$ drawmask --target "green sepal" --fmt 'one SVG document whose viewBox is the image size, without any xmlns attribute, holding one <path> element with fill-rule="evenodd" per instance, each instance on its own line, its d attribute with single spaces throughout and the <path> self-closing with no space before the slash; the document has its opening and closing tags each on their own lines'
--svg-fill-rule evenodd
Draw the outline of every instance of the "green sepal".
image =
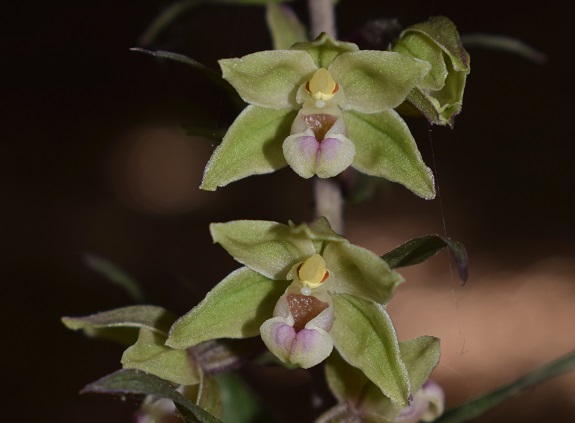
<svg viewBox="0 0 575 423">
<path fill-rule="evenodd" d="M 221 143 L 213 153 L 205 169 L 201 189 L 213 191 L 232 182 L 252 175 L 270 173 L 287 165 L 283 154 L 282 143 L 290 135 L 290 127 L 297 113 L 289 109 L 279 110 L 268 109 L 250 105 L 244 109 L 232 124 Z"/>
<path fill-rule="evenodd" d="M 449 238 L 437 235 L 426 235 L 426 236 L 415 238 L 408 241 L 398 247 L 383 255 L 382 258 L 393 268 L 409 266 L 421 263 L 425 261 L 436 254 L 444 248 L 447 247 L 454 258 L 458 271 L 462 285 L 464 285 L 468 277 L 468 255 L 464 245 Z"/>
<path fill-rule="evenodd" d="M 272 221 L 238 220 L 225 223 L 210 223 L 210 231 L 213 241 L 219 244 L 239 262 L 270 279 L 279 280 L 285 280 L 287 274 L 296 263 L 304 260 L 316 253 L 311 241 L 303 234 L 293 233 L 289 226 Z"/>
<path fill-rule="evenodd" d="M 428 379 L 432 371 L 438 364 L 440 356 L 440 339 L 430 336 L 423 336 L 399 342 L 399 346 L 402 359 L 407 369 L 409 377 L 412 392 L 415 394 Z"/>
<path fill-rule="evenodd" d="M 186 385 L 198 384 L 200 381 L 200 372 L 198 365 L 186 350 L 178 350 L 165 346 L 166 336 L 146 329 L 141 329 L 136 343 L 124 352 L 121 361 L 123 368 L 132 368 L 142 370 L 153 374 L 161 378 L 177 384 Z"/>
<path fill-rule="evenodd" d="M 68 328 L 74 330 L 83 330 L 86 335 L 92 337 L 97 337 L 112 340 L 126 345 L 130 345 L 134 343 L 138 335 L 137 330 L 143 328 L 162 334 L 167 334 L 172 323 L 176 320 L 176 316 L 172 313 L 160 307 L 154 306 L 130 306 L 86 316 L 76 317 L 62 317 L 62 323 Z"/>
<path fill-rule="evenodd" d="M 345 95 L 345 101 L 342 105 L 343 109 L 350 109 L 358 112 L 371 114 L 391 109 L 401 104 L 406 98 L 410 91 L 418 85 L 431 68 L 428 62 L 420 60 L 394 52 L 380 51 L 370 51 L 364 50 L 351 53 L 345 53 L 338 56 L 330 66 L 329 70 L 333 77 L 342 88 Z"/>
<path fill-rule="evenodd" d="M 100 393 L 114 395 L 129 395 L 144 396 L 151 395 L 172 400 L 176 405 L 187 423 L 222 423 L 221 421 L 197 405 L 188 400 L 181 394 L 172 387 L 170 383 L 154 375 L 134 369 L 122 369 L 87 385 L 79 393 Z"/>
<path fill-rule="evenodd" d="M 344 359 L 353 366 L 358 368 L 395 404 L 401 407 L 408 406 L 408 398 L 411 392 L 409 379 L 407 370 L 401 358 L 396 332 L 384 306 L 349 295 L 331 293 L 335 316 L 344 316 L 345 318 L 336 317 L 331 333 L 335 346 Z"/>
<path fill-rule="evenodd" d="M 352 166 L 364 173 L 374 176 L 383 177 L 391 181 L 400 183 L 417 195 L 426 199 L 431 199 L 435 197 L 435 190 L 433 174 L 423 161 L 414 139 L 408 127 L 401 117 L 393 109 L 375 114 L 367 114 L 351 111 L 344 111 L 344 119 L 347 126 L 349 138 L 354 141 L 356 148 L 356 154 Z"/>
<path fill-rule="evenodd" d="M 390 268 L 388 264 L 376 254 L 366 249 L 346 242 L 347 243 L 329 243 L 325 249 L 324 258 L 326 262 L 326 267 L 336 276 L 329 290 L 336 293 L 348 294 L 381 304 L 386 304 L 391 298 L 397 286 L 404 281 L 402 276 Z"/>
<path fill-rule="evenodd" d="M 400 36 L 400 39 L 404 37 L 409 37 L 409 32 L 415 32 L 423 34 L 431 40 L 447 54 L 453 63 L 454 70 L 458 71 L 469 72 L 470 68 L 469 55 L 462 45 L 460 37 L 455 24 L 445 16 L 436 16 L 430 18 L 428 21 L 416 24 L 406 28 Z"/>
<path fill-rule="evenodd" d="M 303 234 L 313 242 L 315 252 L 322 255 L 328 242 L 348 242 L 345 238 L 339 235 L 331 229 L 331 226 L 327 218 L 322 216 L 309 224 L 304 224 L 296 225 L 290 221 L 289 224 L 291 232 L 296 235 Z"/>
<path fill-rule="evenodd" d="M 272 316 L 276 302 L 286 289 L 290 282 L 286 281 L 273 281 L 246 267 L 242 267 L 229 275 L 211 290 L 201 302 L 189 312 L 177 320 L 171 328 L 166 345 L 173 348 L 182 349 L 196 345 L 207 340 L 221 338 L 246 338 L 258 335 L 261 324 Z"/>
<path fill-rule="evenodd" d="M 339 41 L 334 40 L 331 36 L 325 33 L 321 33 L 315 40 L 308 42 L 296 43 L 291 48 L 295 50 L 302 50 L 308 52 L 317 68 L 323 68 L 328 69 L 331 64 L 338 55 L 348 52 L 355 52 L 359 50 L 358 46 L 352 43 Z"/>
<path fill-rule="evenodd" d="M 431 90 L 439 90 L 443 88 L 445 84 L 445 80 L 447 76 L 447 69 L 443 55 L 443 51 L 434 43 L 428 38 L 420 34 L 410 34 L 406 41 L 402 42 L 401 41 L 394 45 L 393 51 L 409 57 L 416 57 L 427 62 L 431 65 L 430 71 L 425 76 L 418 85 Z"/>
<path fill-rule="evenodd" d="M 268 4 L 266 8 L 266 22 L 272 38 L 274 49 L 278 50 L 287 49 L 297 42 L 303 42 L 307 41 L 307 31 L 305 27 L 299 20 L 297 16 L 292 9 L 285 5 L 272 4 Z"/>
<path fill-rule="evenodd" d="M 222 71 L 222 77 L 234 87 L 244 101 L 250 104 L 266 108 L 276 109 L 297 109 L 299 106 L 296 100 L 296 94 L 301 85 L 311 78 L 317 68 L 309 54 L 299 50 L 270 50 L 249 54 L 240 58 L 222 59 L 218 61 Z"/>
</svg>

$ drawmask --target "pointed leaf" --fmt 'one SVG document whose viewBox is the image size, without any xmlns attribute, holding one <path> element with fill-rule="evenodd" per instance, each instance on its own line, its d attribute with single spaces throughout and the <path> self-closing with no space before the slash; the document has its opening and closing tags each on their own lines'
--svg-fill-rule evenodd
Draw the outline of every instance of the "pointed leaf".
<svg viewBox="0 0 575 423">
<path fill-rule="evenodd" d="M 121 361 L 123 368 L 132 368 L 142 370 L 174 383 L 184 385 L 192 385 L 200 382 L 200 377 L 198 365 L 186 350 L 175 350 L 164 345 L 167 338 L 165 335 L 159 334 L 146 329 L 141 329 L 137 342 L 123 353 Z"/>
<path fill-rule="evenodd" d="M 410 240 L 381 257 L 388 263 L 391 268 L 403 267 L 421 263 L 425 261 L 447 246 L 455 260 L 462 285 L 467 281 L 468 275 L 468 256 L 465 248 L 462 244 L 445 237 L 437 235 L 428 235 Z"/>
<path fill-rule="evenodd" d="M 129 49 L 132 51 L 138 52 L 150 55 L 155 57 L 172 60 L 192 66 L 203 74 L 219 88 L 227 94 L 231 100 L 237 107 L 242 108 L 244 107 L 244 103 L 232 86 L 222 78 L 219 72 L 193 59 L 182 54 L 165 51 L 152 51 L 137 47 Z"/>
<path fill-rule="evenodd" d="M 219 420 L 201 408 L 186 399 L 170 385 L 170 383 L 159 378 L 157 376 L 133 369 L 122 369 L 85 386 L 80 393 L 101 393 L 115 395 L 125 395 L 127 394 L 139 396 L 153 395 L 174 401 L 180 411 L 187 422 L 194 423 L 221 423 Z"/>
<path fill-rule="evenodd" d="M 229 129 L 220 145 L 216 148 L 205 169 L 201 189 L 213 191 L 232 182 L 252 175 L 270 173 L 287 165 L 282 150 L 282 142 L 289 136 L 291 124 L 297 113 L 289 109 L 279 110 L 267 109 L 249 105 L 236 119 Z"/>
<path fill-rule="evenodd" d="M 407 406 L 410 393 L 410 387 L 407 369 L 401 359 L 397 335 L 384 306 L 346 294 L 331 294 L 335 311 L 335 320 L 331 333 L 333 337 L 335 346 L 344 359 L 353 366 L 361 369 L 368 378 L 380 388 L 382 392 L 396 404 L 402 407 Z"/>
<path fill-rule="evenodd" d="M 417 195 L 426 199 L 431 199 L 435 197 L 435 191 L 433 175 L 430 169 L 424 164 L 414 139 L 402 118 L 393 110 L 375 114 L 366 114 L 350 111 L 344 112 L 344 119 L 348 129 L 348 136 L 356 145 L 356 155 L 352 166 L 357 169 L 369 175 L 383 177 L 391 181 L 400 183 Z"/>
<path fill-rule="evenodd" d="M 110 281 L 125 290 L 135 302 L 143 302 L 144 297 L 143 293 L 137 282 L 133 279 L 119 267 L 109 260 L 92 253 L 86 253 L 84 256 L 84 261 L 87 266 L 98 273 L 105 277 Z"/>
<path fill-rule="evenodd" d="M 342 87 L 345 97 L 344 109 L 350 109 L 365 113 L 376 113 L 391 109 L 402 103 L 413 88 L 418 85 L 431 68 L 430 63 L 397 53 L 381 51 L 358 51 L 358 52 L 340 54 L 328 68 L 335 81 Z"/>
<path fill-rule="evenodd" d="M 545 63 L 548 59 L 547 55 L 542 52 L 537 50 L 519 39 L 502 35 L 492 34 L 477 33 L 475 34 L 465 34 L 461 36 L 462 44 L 467 48 L 483 48 L 497 50 L 516 55 L 522 57 L 527 60 L 540 64 Z"/>
<path fill-rule="evenodd" d="M 312 242 L 303 234 L 293 233 L 287 225 L 269 221 L 238 220 L 225 223 L 214 223 L 210 225 L 210 232 L 214 241 L 227 250 L 236 260 L 257 272 L 271 279 L 278 279 L 285 280 L 288 272 L 296 263 L 304 260 L 315 254 Z"/>
<path fill-rule="evenodd" d="M 248 268 L 244 267 L 233 272 L 229 275 L 208 293 L 202 302 L 185 315 L 176 321 L 172 327 L 166 345 L 174 348 L 183 349 L 196 345 L 207 340 L 221 338 L 244 338 L 258 335 L 261 324 L 266 320 L 272 317 L 274 306 L 289 284 L 289 281 L 273 281 Z"/>
<path fill-rule="evenodd" d="M 276 109 L 295 109 L 299 107 L 296 98 L 297 91 L 312 75 L 317 68 L 310 55 L 303 51 L 295 50 L 271 50 L 253 53 L 240 58 L 222 59 L 218 61 L 222 70 L 222 77 L 230 83 L 236 89 L 243 100 L 247 103 L 266 108 Z"/>
<path fill-rule="evenodd" d="M 447 411 L 446 413 L 435 421 L 437 423 L 460 423 L 477 419 L 481 415 L 487 411 L 495 407 L 505 400 L 515 396 L 521 391 L 535 386 L 559 375 L 575 370 L 575 352 L 571 352 L 555 361 L 542 366 L 510 383 L 487 394 Z"/>
<path fill-rule="evenodd" d="M 404 281 L 401 275 L 390 269 L 387 263 L 374 253 L 361 247 L 348 243 L 331 243 L 326 246 L 324 257 L 327 269 L 333 274 L 334 279 L 330 288 L 332 292 L 349 294 L 382 304 L 387 303 L 392 296 L 396 287 Z"/>
<path fill-rule="evenodd" d="M 266 11 L 266 21 L 272 37 L 274 50 L 287 49 L 297 42 L 302 42 L 307 41 L 306 30 L 305 26 L 300 22 L 293 10 L 286 5 L 276 4 L 268 4 Z"/>
<path fill-rule="evenodd" d="M 89 336 L 100 337 L 117 341 L 131 346 L 137 336 L 137 331 L 133 329 L 145 328 L 158 333 L 167 335 L 171 324 L 176 320 L 176 316 L 172 313 L 160 307 L 154 306 L 130 306 L 86 316 L 78 317 L 62 317 L 62 323 L 68 328 L 74 330 L 82 330 Z"/>
</svg>

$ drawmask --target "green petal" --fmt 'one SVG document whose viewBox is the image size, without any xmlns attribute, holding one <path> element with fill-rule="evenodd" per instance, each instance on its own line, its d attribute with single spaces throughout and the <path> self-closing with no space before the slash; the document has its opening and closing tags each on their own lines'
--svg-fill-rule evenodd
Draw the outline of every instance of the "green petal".
<svg viewBox="0 0 575 423">
<path fill-rule="evenodd" d="M 239 220 L 225 223 L 214 223 L 210 225 L 210 230 L 213 240 L 227 250 L 236 260 L 268 278 L 285 280 L 288 272 L 296 263 L 304 260 L 316 253 L 312 243 L 304 234 L 293 233 L 288 226 L 276 222 L 266 221 Z"/>
<path fill-rule="evenodd" d="M 347 243 L 329 243 L 325 249 L 324 257 L 327 268 L 334 278 L 329 288 L 330 292 L 349 294 L 382 304 L 387 303 L 392 296 L 396 287 L 404 281 L 400 274 L 390 269 L 387 263 L 374 253 L 364 248 Z"/>
<path fill-rule="evenodd" d="M 252 175 L 270 173 L 287 165 L 282 150 L 282 143 L 289 134 L 291 125 L 297 113 L 289 109 L 279 110 L 266 109 L 255 106 L 248 106 L 236 119 L 229 129 L 221 143 L 214 152 L 205 169 L 201 189 L 213 191 L 232 182 Z"/>
<path fill-rule="evenodd" d="M 343 53 L 350 52 L 354 52 L 359 50 L 356 44 L 334 40 L 331 36 L 325 33 L 321 33 L 314 41 L 298 43 L 294 44 L 291 48 L 297 50 L 302 50 L 308 53 L 313 60 L 317 68 L 328 68 L 337 56 Z"/>
<path fill-rule="evenodd" d="M 297 15 L 286 5 L 268 4 L 266 7 L 266 21 L 272 37 L 274 49 L 279 50 L 290 48 L 294 43 L 307 41 L 306 28 L 298 19 Z"/>
<path fill-rule="evenodd" d="M 121 360 L 123 368 L 132 368 L 142 370 L 155 375 L 161 378 L 178 384 L 187 385 L 192 385 L 200 382 L 200 376 L 198 366 L 193 360 L 186 350 L 176 350 L 165 346 L 166 336 L 151 331 L 146 329 L 141 329 L 137 342 L 125 351 Z"/>
<path fill-rule="evenodd" d="M 440 356 L 440 339 L 430 336 L 423 336 L 400 342 L 399 345 L 402 359 L 407 369 L 410 381 L 412 392 L 416 393 L 428 379 L 432 371 L 438 364 Z"/>
<path fill-rule="evenodd" d="M 414 57 L 427 61 L 431 64 L 431 70 L 423 79 L 418 86 L 433 90 L 440 90 L 444 86 L 447 75 L 447 70 L 444 58 L 444 53 L 436 44 L 427 37 L 422 34 L 415 33 L 411 33 L 406 37 L 399 40 L 393 47 L 393 51 L 407 56 Z"/>
<path fill-rule="evenodd" d="M 414 32 L 424 34 L 445 52 L 450 58 L 453 63 L 453 67 L 457 71 L 469 72 L 469 55 L 463 47 L 459 34 L 455 25 L 451 20 L 443 16 L 435 16 L 425 22 L 416 24 L 407 28 L 399 38 L 408 37 L 410 32 Z"/>
<path fill-rule="evenodd" d="M 382 113 L 372 114 L 366 114 L 349 111 L 344 112 L 344 117 L 348 130 L 348 136 L 356 144 L 356 155 L 352 166 L 357 169 L 369 175 L 383 177 L 391 181 L 400 183 L 417 195 L 426 199 L 431 199 L 435 197 L 435 191 L 433 175 L 430 169 L 424 164 L 414 139 L 402 118 L 393 109 Z"/>
<path fill-rule="evenodd" d="M 250 269 L 243 267 L 233 272 L 211 290 L 201 302 L 189 312 L 175 322 L 171 329 L 166 345 L 175 348 L 182 349 L 190 347 L 210 339 L 223 338 L 244 338 L 258 335 L 261 324 L 272 316 L 274 305 L 290 283 L 286 281 L 272 281 Z"/>
<path fill-rule="evenodd" d="M 410 393 L 410 387 L 408 373 L 401 357 L 395 329 L 384 307 L 378 304 L 345 294 L 332 294 L 333 304 L 335 308 L 335 320 L 331 333 L 333 337 L 335 346 L 344 359 L 353 366 L 361 369 L 368 378 L 380 388 L 382 392 L 396 404 L 402 407 L 407 406 Z"/>
<path fill-rule="evenodd" d="M 360 51 L 341 54 L 334 60 L 329 69 L 335 81 L 342 87 L 345 97 L 344 109 L 350 109 L 365 113 L 375 113 L 391 109 L 402 103 L 413 88 L 420 83 L 422 79 L 430 70 L 430 64 L 398 53 L 379 51 Z"/>
<path fill-rule="evenodd" d="M 301 85 L 310 79 L 317 68 L 310 55 L 303 51 L 295 50 L 274 50 L 270 51 L 263 51 L 247 55 L 241 58 L 223 59 L 218 61 L 223 72 L 222 76 L 236 89 L 244 101 L 254 105 L 273 109 L 298 108 L 299 106 L 296 100 L 296 94 Z"/>
</svg>

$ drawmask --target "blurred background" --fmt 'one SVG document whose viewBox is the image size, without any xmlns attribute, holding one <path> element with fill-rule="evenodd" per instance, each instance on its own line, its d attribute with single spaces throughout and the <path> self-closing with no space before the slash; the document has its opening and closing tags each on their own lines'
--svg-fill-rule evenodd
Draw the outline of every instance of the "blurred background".
<svg viewBox="0 0 575 423">
<path fill-rule="evenodd" d="M 209 194 L 198 190 L 204 165 L 215 147 L 211 140 L 187 138 L 180 126 L 200 122 L 221 131 L 233 120 L 234 110 L 227 99 L 193 68 L 129 51 L 169 1 L 14 2 L 0 14 L 0 39 L 3 75 L 0 118 L 2 134 L 2 267 L 3 372 L 5 421 L 130 422 L 136 402 L 77 393 L 86 384 L 119 368 L 123 347 L 70 332 L 59 322 L 62 315 L 84 315 L 134 303 L 128 294 L 85 265 L 86 253 L 109 259 L 141 283 L 147 301 L 183 314 L 199 301 L 210 287 L 238 266 L 224 250 L 210 242 L 208 223 L 243 218 L 301 222 L 313 219 L 312 185 L 287 169 L 265 176 L 251 177 Z M 405 26 L 442 13 L 454 21 L 462 34 L 479 33 L 500 34 L 518 38 L 549 57 L 542 65 L 500 52 L 470 47 L 472 62 L 462 113 L 456 120 L 455 129 L 428 126 L 424 120 L 408 120 L 425 160 L 435 173 L 440 195 L 433 202 L 417 198 L 398 185 L 384 185 L 370 200 L 346 208 L 346 234 L 351 241 L 381 254 L 411 238 L 430 233 L 445 234 L 467 246 L 470 258 L 470 279 L 462 289 L 446 254 L 402 272 L 408 278 L 389 308 L 401 340 L 425 334 L 441 337 L 443 357 L 433 376 L 446 388 L 448 407 L 487 391 L 574 349 L 575 298 L 574 191 L 572 117 L 572 23 L 568 11 L 545 3 L 500 2 L 342 0 L 337 8 L 340 36 L 345 39 L 368 19 L 395 17 Z M 216 69 L 216 60 L 271 48 L 262 8 L 204 5 L 174 22 L 148 47 L 182 53 Z M 476 421 L 571 422 L 575 411 L 575 376 L 571 373 L 523 393 Z M 295 2 L 296 11 L 307 20 L 305 4 Z M 285 421 L 303 421 L 286 414 Z"/>
</svg>

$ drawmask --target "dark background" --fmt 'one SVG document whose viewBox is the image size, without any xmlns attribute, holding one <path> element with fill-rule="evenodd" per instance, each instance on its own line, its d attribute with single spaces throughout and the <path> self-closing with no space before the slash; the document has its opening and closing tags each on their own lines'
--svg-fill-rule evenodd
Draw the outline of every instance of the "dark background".
<svg viewBox="0 0 575 423">
<path fill-rule="evenodd" d="M 1 78 L 2 180 L 2 304 L 5 405 L 2 416 L 6 421 L 111 422 L 129 421 L 133 402 L 76 393 L 83 385 L 119 368 L 121 346 L 90 340 L 65 329 L 58 319 L 63 315 L 83 315 L 132 303 L 127 294 L 84 266 L 83 253 L 96 253 L 118 264 L 141 283 L 150 301 L 182 314 L 198 302 L 208 288 L 237 266 L 209 237 L 207 223 L 241 218 L 304 221 L 313 217 L 311 184 L 285 169 L 272 175 L 252 177 L 212 193 L 197 193 L 202 170 L 212 148 L 207 140 L 182 141 L 177 128 L 180 123 L 214 118 L 216 126 L 223 127 L 234 117 L 228 101 L 194 69 L 131 52 L 149 23 L 170 2 L 160 1 L 16 2 L 0 14 Z M 441 230 L 445 218 L 448 235 L 467 244 L 473 264 L 473 255 L 491 255 L 508 268 L 521 268 L 536 258 L 557 255 L 573 257 L 574 214 L 573 133 L 572 115 L 573 35 L 569 11 L 541 2 L 528 6 L 523 2 L 402 1 L 396 2 L 342 0 L 337 10 L 341 37 L 351 33 L 367 19 L 396 16 L 405 26 L 441 13 L 453 19 L 462 34 L 482 32 L 516 37 L 549 56 L 543 65 L 501 52 L 471 49 L 472 65 L 462 112 L 454 130 L 428 127 L 424 121 L 409 121 L 427 163 L 435 170 L 442 198 L 427 203 L 398 186 L 389 186 L 367 202 L 346 210 L 353 220 L 377 216 L 373 228 L 393 228 L 393 217 L 400 215 L 432 223 L 419 234 Z M 217 58 L 238 56 L 271 46 L 260 7 L 202 6 L 166 30 L 152 47 L 183 53 L 215 68 Z M 174 141 L 163 147 L 156 137 L 146 145 L 144 159 L 133 159 L 139 144 L 156 127 Z M 544 413 L 570 422 L 568 409 L 560 406 Z M 143 178 L 133 166 L 151 168 Z M 296 8 L 305 20 L 305 6 Z M 172 169 L 170 159 L 180 163 Z"/>
</svg>

